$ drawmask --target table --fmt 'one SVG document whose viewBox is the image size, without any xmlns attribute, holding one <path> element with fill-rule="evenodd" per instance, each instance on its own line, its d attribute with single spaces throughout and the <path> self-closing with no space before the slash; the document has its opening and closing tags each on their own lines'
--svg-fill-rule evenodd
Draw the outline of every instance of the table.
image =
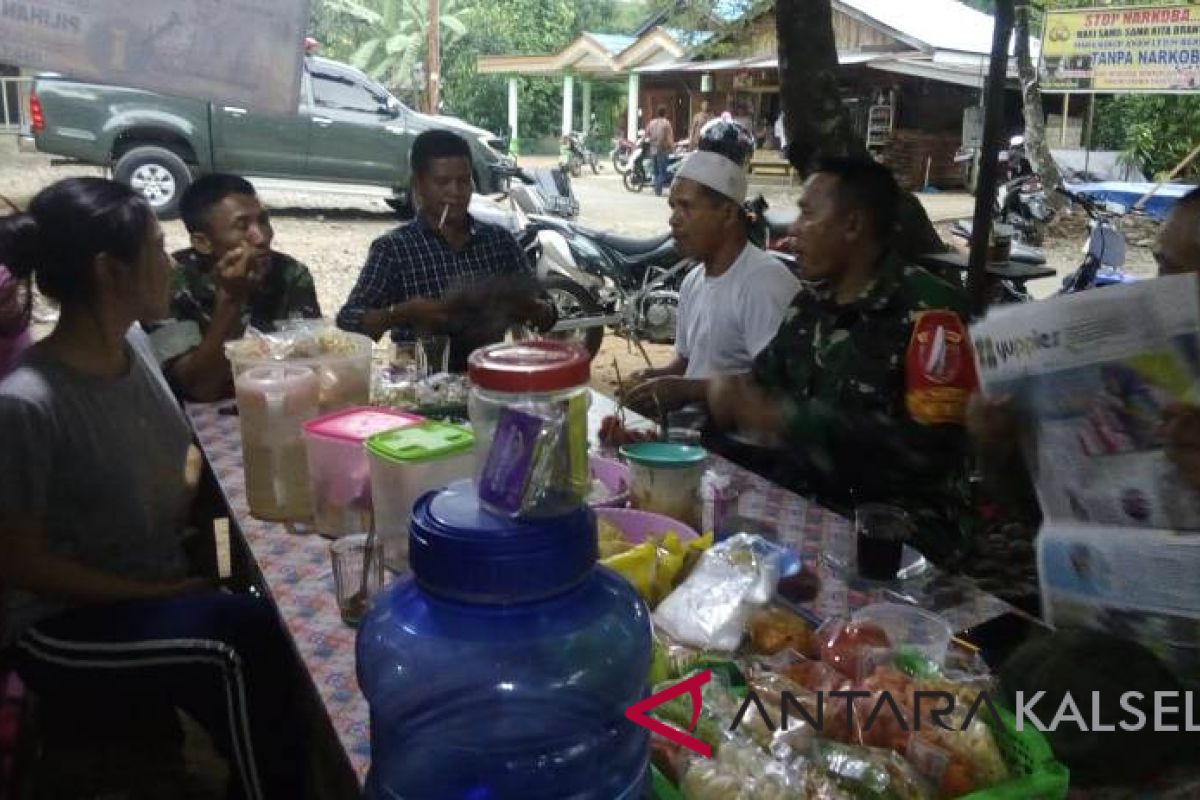
<svg viewBox="0 0 1200 800">
<path fill-rule="evenodd" d="M 821 552 L 853 545 L 851 523 L 843 517 L 715 454 L 710 454 L 710 465 L 734 476 L 742 491 L 738 506 L 739 516 L 765 522 L 778 534 L 779 540 L 799 552 L 805 560 L 817 567 L 821 582 L 821 592 L 810 608 L 821 618 L 845 615 L 873 602 L 913 602 L 944 616 L 955 631 L 961 631 L 1006 613 L 1016 611 L 1013 606 L 980 590 L 972 581 L 942 574 L 932 567 L 925 576 L 896 587 L 864 584 L 854 579 L 848 580 L 833 571 L 819 557 Z M 603 418 L 616 412 L 616 402 L 594 391 L 588 420 L 593 442 Z M 653 426 L 651 422 L 625 410 L 628 427 Z"/>
<path fill-rule="evenodd" d="M 1010 280 L 1021 283 L 1055 276 L 1058 272 L 1050 267 L 1017 261 L 1009 261 L 1001 263 L 989 263 L 986 268 L 988 275 L 996 278 Z M 966 254 L 955 252 L 922 255 L 916 259 L 917 264 L 935 272 L 954 272 L 956 280 L 960 273 L 965 273 L 969 268 L 969 258 Z"/>
<path fill-rule="evenodd" d="M 360 786 L 365 779 L 370 760 L 368 706 L 357 686 L 355 671 L 355 630 L 342 623 L 335 595 L 328 540 L 313 533 L 298 532 L 282 524 L 257 520 L 249 514 L 243 472 L 239 417 L 218 413 L 223 404 L 188 404 L 186 412 L 228 506 L 261 573 L 267 592 L 276 606 L 319 697 Z"/>
<path fill-rule="evenodd" d="M 200 444 L 253 559 L 293 641 L 360 787 L 365 778 L 370 756 L 368 707 L 356 683 L 354 645 L 356 632 L 342 622 L 336 602 L 327 539 L 291 526 L 258 520 L 250 516 L 245 489 L 238 416 L 219 413 L 223 404 L 189 404 L 186 410 Z M 1012 610 L 1011 606 L 981 591 L 969 582 L 935 574 L 898 594 L 895 590 L 854 587 L 821 566 L 822 592 L 812 608 L 823 617 L 840 614 L 878 600 L 915 601 L 944 615 L 958 631 Z M 713 463 L 735 475 L 743 488 L 738 511 L 748 518 L 771 521 L 781 539 L 815 562 L 818 553 L 835 541 L 844 544 L 853 533 L 847 520 L 714 454 Z M 591 440 L 596 443 L 601 420 L 617 409 L 612 400 L 594 392 L 588 420 Z"/>
</svg>

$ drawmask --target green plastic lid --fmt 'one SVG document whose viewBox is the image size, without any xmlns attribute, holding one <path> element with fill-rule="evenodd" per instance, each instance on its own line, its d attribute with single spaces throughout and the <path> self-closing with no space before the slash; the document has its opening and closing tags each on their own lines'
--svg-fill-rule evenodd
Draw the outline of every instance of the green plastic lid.
<svg viewBox="0 0 1200 800">
<path fill-rule="evenodd" d="M 369 437 L 364 445 L 368 452 L 383 459 L 397 463 L 417 463 L 459 454 L 473 449 L 475 441 L 474 434 L 468 429 L 457 425 L 435 421 L 427 421 L 421 424 L 387 431 Z"/>
<path fill-rule="evenodd" d="M 657 468 L 672 469 L 683 469 L 703 464 L 708 457 L 708 451 L 701 447 L 681 444 L 654 442 L 647 442 L 623 446 L 620 450 L 620 454 L 627 459 L 638 464 Z"/>
</svg>

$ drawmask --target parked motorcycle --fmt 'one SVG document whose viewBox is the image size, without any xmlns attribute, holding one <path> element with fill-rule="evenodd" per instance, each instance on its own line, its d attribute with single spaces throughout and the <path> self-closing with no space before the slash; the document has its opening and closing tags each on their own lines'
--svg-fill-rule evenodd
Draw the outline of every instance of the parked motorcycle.
<svg viewBox="0 0 1200 800">
<path fill-rule="evenodd" d="M 564 137 L 564 158 L 565 164 L 572 177 L 580 177 L 584 165 L 590 166 L 593 174 L 599 174 L 600 168 L 598 155 L 587 145 L 587 134 L 579 132 L 571 132 Z"/>
<path fill-rule="evenodd" d="M 1067 294 L 1089 289 L 1131 283 L 1137 280 L 1124 271 L 1127 255 L 1127 242 L 1119 225 L 1127 210 L 1118 204 L 1101 204 L 1090 198 L 1072 192 L 1063 187 L 1058 187 L 1057 191 L 1085 210 L 1089 217 L 1089 236 L 1083 248 L 1084 262 L 1075 272 L 1065 278 L 1059 294 Z"/>
<path fill-rule="evenodd" d="M 1125 212 L 1123 207 L 1115 205 L 1104 205 L 1060 187 L 1056 190 L 1084 209 L 1090 218 L 1088 237 L 1082 248 L 1084 257 L 1080 266 L 1064 278 L 1057 295 L 1062 295 L 1133 282 L 1134 278 L 1124 271 L 1128 245 L 1120 228 L 1120 221 Z M 988 304 L 995 305 L 1028 302 L 1034 300 L 1023 279 L 1003 279 L 995 282 Z M 1040 265 L 1045 263 L 1045 258 L 1041 251 L 1014 244 L 1012 258 L 1014 264 Z M 960 233 L 961 222 L 956 228 L 956 235 L 969 234 L 970 227 Z"/>
<path fill-rule="evenodd" d="M 1053 219 L 1054 213 L 1047 200 L 1040 176 L 1034 174 L 1018 177 L 999 185 L 993 205 L 994 222 L 1012 227 L 1014 242 L 1037 247 L 1042 244 L 1043 237 L 1042 228 Z M 966 231 L 968 239 L 972 220 L 959 220 L 955 227 Z"/>
<path fill-rule="evenodd" d="M 779 210 L 769 207 L 764 198 L 760 195 L 747 203 L 746 211 L 750 219 L 750 241 L 761 248 L 776 254 L 790 251 L 791 229 L 800 214 L 796 206 Z"/>
<path fill-rule="evenodd" d="M 615 171 L 621 175 L 626 174 L 632 166 L 630 158 L 635 149 L 636 142 L 622 136 L 614 139 L 614 146 L 610 153 L 610 157 Z M 644 131 L 638 131 L 638 140 L 644 135 Z"/>
<path fill-rule="evenodd" d="M 630 158 L 631 168 L 623 175 L 623 182 L 626 189 L 632 192 L 641 192 L 645 187 L 654 185 L 654 166 L 653 159 L 648 153 L 648 141 L 643 134 L 639 139 Z M 687 154 L 686 150 L 681 152 L 678 147 L 668 158 L 667 175 L 669 184 L 674 179 Z"/>
<path fill-rule="evenodd" d="M 532 216 L 529 224 L 537 229 L 542 251 L 538 267 L 539 277 L 556 305 L 560 321 L 554 332 L 579 338 L 594 355 L 600 348 L 606 328 L 612 326 L 635 341 L 672 342 L 675 335 L 679 293 L 682 281 L 695 262 L 680 256 L 670 233 L 649 237 L 628 237 L 589 228 L 550 217 Z"/>
<path fill-rule="evenodd" d="M 1009 147 L 998 154 L 997 167 L 997 175 L 999 183 L 1006 183 L 1015 179 L 1033 174 L 1032 164 L 1027 154 L 1024 136 L 1015 136 L 1010 139 Z M 979 175 L 979 160 L 981 156 L 981 147 L 959 147 L 953 161 L 962 168 L 964 184 L 968 192 L 974 195 L 977 190 Z"/>
</svg>

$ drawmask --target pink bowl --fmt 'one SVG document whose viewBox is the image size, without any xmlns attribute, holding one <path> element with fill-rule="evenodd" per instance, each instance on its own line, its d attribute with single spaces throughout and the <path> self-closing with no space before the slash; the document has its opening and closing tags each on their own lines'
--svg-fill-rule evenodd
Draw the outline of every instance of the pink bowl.
<svg viewBox="0 0 1200 800">
<path fill-rule="evenodd" d="M 639 544 L 651 536 L 660 536 L 673 531 L 682 543 L 699 538 L 698 533 L 688 525 L 663 515 L 632 509 L 608 508 L 596 508 L 595 512 L 599 518 L 606 520 L 620 530 L 631 544 Z"/>
<path fill-rule="evenodd" d="M 593 508 L 623 508 L 628 504 L 631 479 L 630 471 L 627 465 L 619 461 L 591 455 L 589 462 L 591 476 L 602 483 L 609 491 L 609 496 L 589 503 Z"/>
</svg>

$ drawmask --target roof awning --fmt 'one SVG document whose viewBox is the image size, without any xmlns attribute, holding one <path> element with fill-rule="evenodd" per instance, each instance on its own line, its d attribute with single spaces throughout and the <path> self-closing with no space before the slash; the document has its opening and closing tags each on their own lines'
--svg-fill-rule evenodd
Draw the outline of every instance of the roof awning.
<svg viewBox="0 0 1200 800">
<path fill-rule="evenodd" d="M 477 73 L 482 74 L 543 75 L 576 74 L 584 76 L 612 77 L 626 73 L 640 65 L 663 58 L 676 59 L 683 55 L 684 48 L 663 29 L 656 27 L 639 38 L 584 33 L 559 53 L 548 55 L 484 55 L 477 58 Z"/>
<path fill-rule="evenodd" d="M 695 73 L 771 69 L 778 69 L 778 57 L 759 57 L 746 59 L 723 59 L 707 61 L 680 61 L 654 64 L 639 68 L 635 72 L 646 74 L 674 72 Z M 878 59 L 894 58 L 897 54 L 893 52 L 871 52 L 847 51 L 838 53 L 839 65 L 848 66 L 870 63 Z"/>
<path fill-rule="evenodd" d="M 974 68 L 964 64 L 949 64 L 925 58 L 890 58 L 873 60 L 866 64 L 867 68 L 977 89 L 984 89 L 987 76 L 987 64 Z M 1015 79 L 1016 75 L 1010 69 L 1009 80 Z"/>
</svg>

